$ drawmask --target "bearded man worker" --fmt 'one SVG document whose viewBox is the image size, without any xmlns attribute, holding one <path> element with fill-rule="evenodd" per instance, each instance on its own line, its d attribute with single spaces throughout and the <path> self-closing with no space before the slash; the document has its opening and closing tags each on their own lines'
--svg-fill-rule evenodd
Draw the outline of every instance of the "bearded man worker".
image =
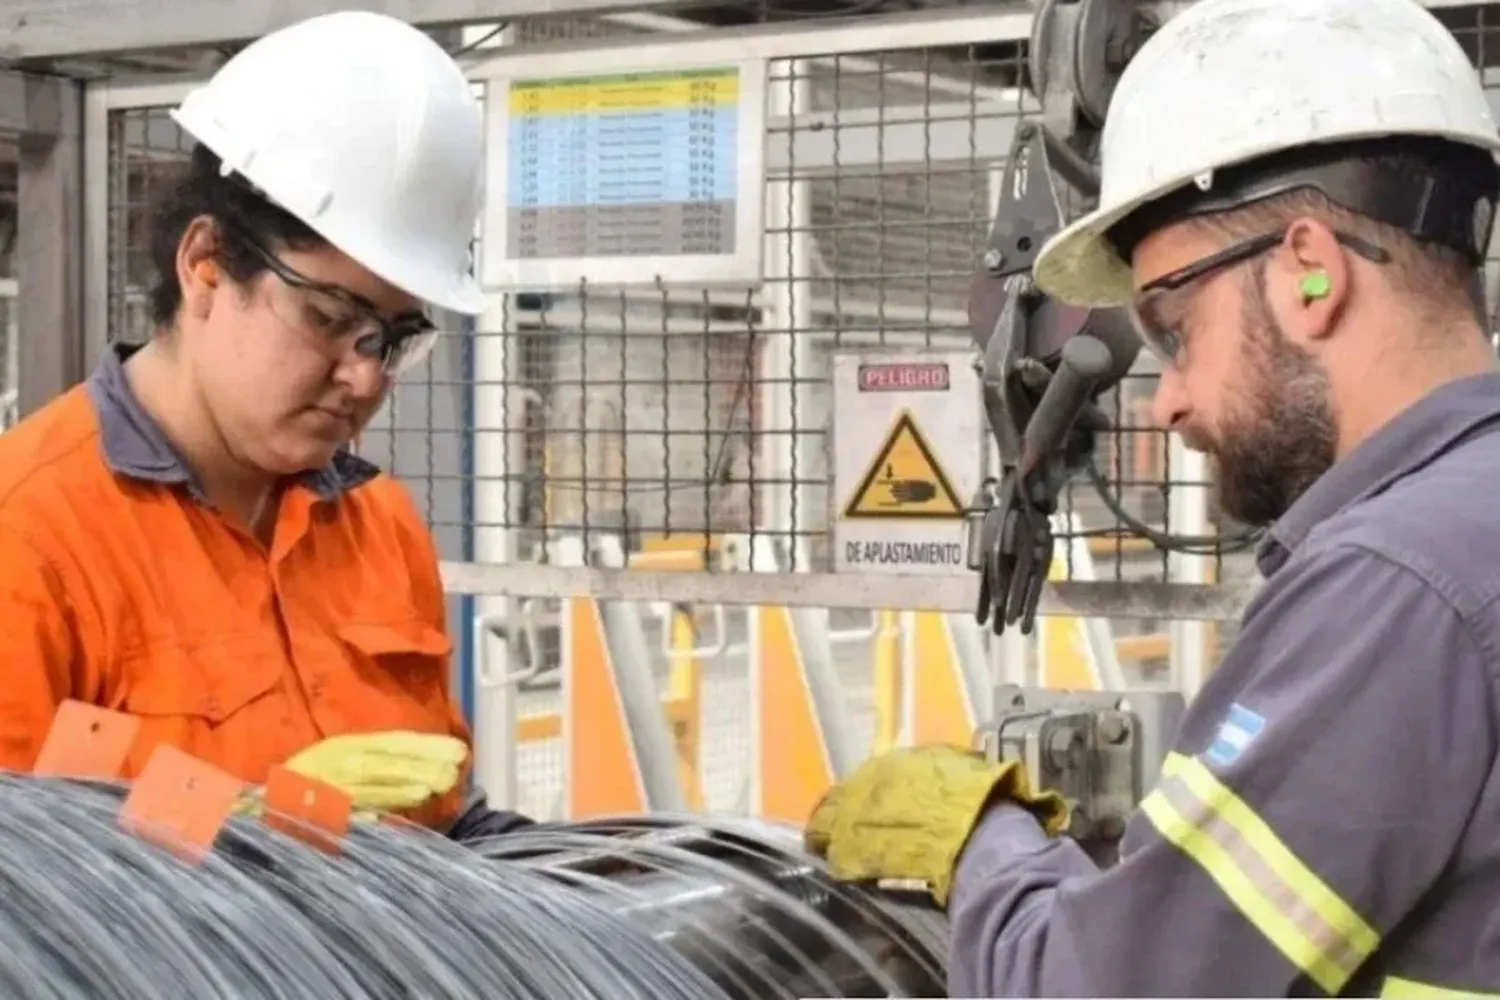
<svg viewBox="0 0 1500 1000">
<path fill-rule="evenodd" d="M 477 314 L 486 302 L 471 267 L 471 246 L 485 182 L 482 113 L 459 66 L 432 39 L 399 20 L 362 11 L 306 19 L 248 45 L 172 113 L 195 143 L 184 175 L 149 223 L 154 336 L 145 346 L 113 348 L 93 376 L 0 437 L 0 767 L 24 771 L 33 766 L 59 703 L 75 700 L 128 713 L 141 723 L 127 778 L 162 744 L 174 745 L 254 784 L 279 764 L 346 789 L 359 809 L 389 809 L 460 839 L 503 832 L 529 821 L 489 807 L 481 791 L 464 793 L 470 735 L 449 694 L 450 644 L 434 543 L 404 488 L 347 448 L 376 411 L 398 376 L 424 360 L 436 335 L 429 308 Z"/>
<path fill-rule="evenodd" d="M 1033 793 L 1017 765 L 990 765 L 958 747 L 922 747 L 875 758 L 831 791 L 811 817 L 806 838 L 840 877 L 922 880 L 952 920 L 950 987 L 953 996 L 1500 996 L 1500 384 L 1480 282 L 1500 183 L 1497 130 L 1480 81 L 1454 37 L 1414 0 L 1202 0 L 1165 24 L 1132 60 L 1115 90 L 1103 136 L 1101 205 L 1046 245 L 1034 267 L 1039 287 L 1071 305 L 1131 307 L 1141 336 L 1163 361 L 1155 418 L 1215 459 L 1224 512 L 1270 530 L 1256 556 L 1263 581 L 1231 649 L 1190 706 L 1158 784 L 1129 823 L 1118 864 L 1101 872 L 1076 843 L 1059 835 L 1061 802 Z"/>
</svg>

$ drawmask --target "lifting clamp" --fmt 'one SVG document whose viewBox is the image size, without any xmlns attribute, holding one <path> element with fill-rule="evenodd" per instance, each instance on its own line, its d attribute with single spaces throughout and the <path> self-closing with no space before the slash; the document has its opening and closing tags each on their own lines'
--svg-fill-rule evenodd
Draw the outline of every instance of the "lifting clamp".
<svg viewBox="0 0 1500 1000">
<path fill-rule="evenodd" d="M 1053 560 L 1055 542 L 1052 521 L 1063 489 L 1091 460 L 1099 433 L 1110 426 L 1096 400 L 1130 371 L 1140 347 L 1123 310 L 1090 310 L 1067 307 L 1039 293 L 1030 272 L 1041 246 L 1064 226 L 1064 203 L 1098 197 L 1098 174 L 1091 161 L 1114 82 L 1141 27 L 1131 0 L 1041 0 L 1035 19 L 1030 62 L 1033 85 L 1042 104 L 1043 120 L 1019 122 L 1011 144 L 991 229 L 968 302 L 971 334 L 977 347 L 985 415 L 1000 457 L 1000 475 L 985 480 L 969 507 L 968 566 L 981 575 L 976 619 L 999 634 L 1012 624 L 1029 634 Z"/>
</svg>

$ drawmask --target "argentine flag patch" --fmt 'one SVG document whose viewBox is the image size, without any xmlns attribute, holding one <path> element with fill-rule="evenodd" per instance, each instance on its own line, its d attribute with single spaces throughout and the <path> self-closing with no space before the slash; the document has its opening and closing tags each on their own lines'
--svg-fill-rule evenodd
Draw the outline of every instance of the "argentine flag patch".
<svg viewBox="0 0 1500 1000">
<path fill-rule="evenodd" d="M 1266 721 L 1264 717 L 1235 702 L 1230 706 L 1214 740 L 1207 750 L 1205 756 L 1211 762 L 1220 766 L 1228 766 L 1238 759 L 1263 729 Z"/>
</svg>

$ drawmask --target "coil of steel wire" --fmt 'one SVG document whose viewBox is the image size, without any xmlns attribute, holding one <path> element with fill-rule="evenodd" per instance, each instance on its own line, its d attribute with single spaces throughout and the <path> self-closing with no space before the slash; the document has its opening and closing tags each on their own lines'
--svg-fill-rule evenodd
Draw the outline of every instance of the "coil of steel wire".
<svg viewBox="0 0 1500 1000">
<path fill-rule="evenodd" d="M 120 828 L 122 788 L 0 774 L 0 996 L 17 1000 L 110 998 L 133 1000 L 465 998 L 515 1000 L 757 1000 L 811 996 L 943 996 L 945 921 L 932 909 L 835 883 L 801 849 L 794 830 L 741 820 L 661 816 L 545 826 L 462 846 L 425 831 L 374 824 L 357 824 L 333 852 L 318 850 L 255 819 L 232 818 L 208 856 L 193 864 Z"/>
</svg>

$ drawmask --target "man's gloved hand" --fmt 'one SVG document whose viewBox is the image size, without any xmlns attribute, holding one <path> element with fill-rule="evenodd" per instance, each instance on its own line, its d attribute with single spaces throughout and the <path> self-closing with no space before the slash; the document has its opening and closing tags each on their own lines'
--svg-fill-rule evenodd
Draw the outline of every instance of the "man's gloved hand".
<svg viewBox="0 0 1500 1000">
<path fill-rule="evenodd" d="M 469 750 L 463 741 L 451 736 L 402 731 L 339 735 L 320 741 L 293 756 L 284 766 L 300 775 L 335 786 L 351 796 L 355 810 L 397 811 L 414 808 L 453 789 L 458 783 Z"/>
<path fill-rule="evenodd" d="M 947 904 L 954 866 L 975 824 L 991 803 L 1007 800 L 1029 807 L 1053 836 L 1066 827 L 1069 809 L 1056 793 L 1033 794 L 1020 763 L 987 763 L 982 754 L 950 744 L 897 749 L 869 760 L 825 795 L 813 812 L 803 835 L 807 850 L 826 858 L 831 875 L 841 880 L 922 883 L 941 907 Z"/>
</svg>

